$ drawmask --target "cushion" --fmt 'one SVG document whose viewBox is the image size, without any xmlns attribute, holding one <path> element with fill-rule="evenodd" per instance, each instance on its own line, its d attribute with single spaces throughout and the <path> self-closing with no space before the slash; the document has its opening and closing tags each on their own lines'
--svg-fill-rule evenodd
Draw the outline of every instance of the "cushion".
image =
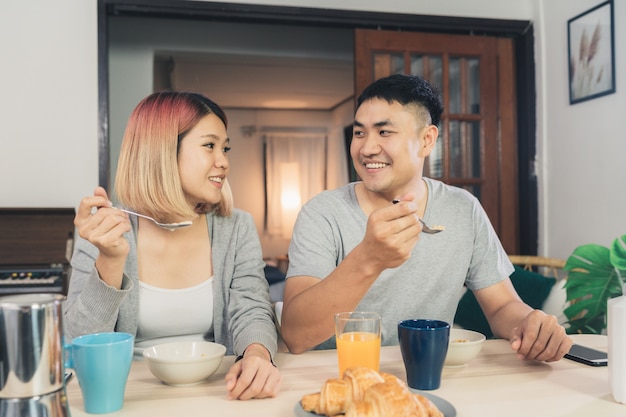
<svg viewBox="0 0 626 417">
<path fill-rule="evenodd" d="M 525 270 L 515 265 L 515 270 L 510 277 L 513 285 L 523 301 L 535 309 L 542 309 L 544 303 L 556 281 L 555 278 L 547 277 L 535 272 Z M 493 338 L 494 336 L 484 315 L 472 291 L 468 290 L 462 297 L 459 302 L 454 322 L 466 329 L 477 331 L 482 333 L 488 338 Z"/>
<path fill-rule="evenodd" d="M 567 296 L 565 287 L 566 279 L 563 279 L 558 281 L 552 288 L 547 298 L 544 302 L 542 309 L 545 313 L 556 316 L 559 324 L 564 325 L 567 323 L 568 319 L 563 310 L 570 304 L 567 301 Z"/>
<path fill-rule="evenodd" d="M 264 268 L 264 273 L 267 280 L 270 285 L 284 281 L 286 276 L 285 275 L 281 270 L 276 267 L 270 265 L 266 265 Z"/>
</svg>

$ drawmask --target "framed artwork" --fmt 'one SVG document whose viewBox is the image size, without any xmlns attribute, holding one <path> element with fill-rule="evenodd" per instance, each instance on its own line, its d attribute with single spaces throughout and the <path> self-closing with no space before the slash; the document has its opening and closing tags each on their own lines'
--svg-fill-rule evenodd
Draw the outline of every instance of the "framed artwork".
<svg viewBox="0 0 626 417">
<path fill-rule="evenodd" d="M 615 92 L 614 23 L 613 0 L 608 0 L 568 20 L 568 46 L 569 68 L 569 91 L 570 105 L 610 94 Z"/>
</svg>

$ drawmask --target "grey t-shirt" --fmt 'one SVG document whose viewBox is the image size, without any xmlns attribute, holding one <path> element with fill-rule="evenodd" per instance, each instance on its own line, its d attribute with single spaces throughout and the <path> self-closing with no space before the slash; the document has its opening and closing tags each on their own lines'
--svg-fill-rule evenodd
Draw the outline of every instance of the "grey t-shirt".
<svg viewBox="0 0 626 417">
<path fill-rule="evenodd" d="M 452 323 L 460 296 L 465 291 L 464 285 L 473 290 L 481 289 L 501 281 L 512 273 L 513 268 L 481 205 L 475 197 L 465 190 L 447 185 L 439 181 L 424 178 L 428 187 L 428 201 L 423 220 L 430 225 L 443 225 L 446 231 L 435 235 L 421 234 L 409 260 L 400 266 L 383 271 L 355 310 L 379 312 L 382 317 L 382 345 L 398 345 L 397 324 L 400 320 L 421 318 L 442 320 Z M 361 242 L 365 234 L 367 218 L 358 204 L 354 189 L 356 184 L 352 183 L 335 190 L 322 192 L 305 204 L 298 217 L 289 250 L 289 267 L 286 278 L 297 276 L 311 276 L 323 279 L 330 274 L 355 246 Z M 320 349 L 335 348 L 335 341 L 333 337 L 315 348 Z"/>
</svg>

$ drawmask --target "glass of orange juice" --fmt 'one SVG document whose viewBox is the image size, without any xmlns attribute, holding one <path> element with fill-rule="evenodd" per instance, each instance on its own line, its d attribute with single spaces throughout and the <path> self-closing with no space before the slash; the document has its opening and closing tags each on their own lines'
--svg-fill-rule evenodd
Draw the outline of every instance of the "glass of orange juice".
<svg viewBox="0 0 626 417">
<path fill-rule="evenodd" d="M 379 371 L 381 336 L 381 318 L 378 313 L 368 312 L 344 312 L 335 315 L 335 330 L 339 369 L 339 374 L 341 377 L 346 369 L 352 367 L 366 367 Z"/>
</svg>

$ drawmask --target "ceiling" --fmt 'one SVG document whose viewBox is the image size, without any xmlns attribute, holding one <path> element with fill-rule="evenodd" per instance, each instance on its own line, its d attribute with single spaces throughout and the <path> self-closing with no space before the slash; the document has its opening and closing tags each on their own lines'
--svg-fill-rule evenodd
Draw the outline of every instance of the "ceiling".
<svg viewBox="0 0 626 417">
<path fill-rule="evenodd" d="M 287 109 L 330 110 L 354 96 L 354 70 L 352 60 L 315 57 L 271 56 L 218 53 L 206 53 L 171 51 L 161 51 L 156 55 L 163 69 L 169 73 L 168 80 L 171 88 L 180 91 L 202 91 L 225 108 L 250 109 Z"/>
</svg>

